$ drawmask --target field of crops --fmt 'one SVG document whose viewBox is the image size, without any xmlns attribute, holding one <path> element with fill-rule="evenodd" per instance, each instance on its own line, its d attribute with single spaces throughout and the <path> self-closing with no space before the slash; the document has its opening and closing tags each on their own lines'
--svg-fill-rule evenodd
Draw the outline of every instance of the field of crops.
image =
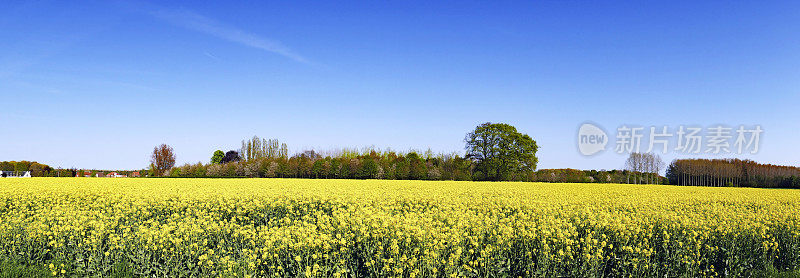
<svg viewBox="0 0 800 278">
<path fill-rule="evenodd" d="M 137 276 L 338 277 L 441 277 L 618 276 L 649 277 L 752 276 L 769 269 L 788 270 L 800 265 L 800 190 L 683 187 L 642 185 L 450 182 L 263 179 L 113 179 L 91 178 L 0 179 L 0 260 L 39 266 L 54 276 L 104 276 L 120 273 Z"/>
</svg>

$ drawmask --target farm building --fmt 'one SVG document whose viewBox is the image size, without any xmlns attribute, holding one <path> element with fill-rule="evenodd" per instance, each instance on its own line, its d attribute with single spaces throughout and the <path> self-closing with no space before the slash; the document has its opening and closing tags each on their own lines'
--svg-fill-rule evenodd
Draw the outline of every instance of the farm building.
<svg viewBox="0 0 800 278">
<path fill-rule="evenodd" d="M 127 175 L 116 173 L 118 172 L 112 172 L 108 174 L 107 173 L 106 177 L 113 178 L 123 178 L 127 177 Z"/>
<path fill-rule="evenodd" d="M 30 178 L 31 176 L 31 172 L 29 171 L 0 171 L 0 177 L 4 177 L 2 178 L 9 177 L 17 177 Z"/>
<path fill-rule="evenodd" d="M 108 173 L 107 174 L 101 171 L 97 171 L 93 172 L 94 171 L 83 170 L 85 171 L 79 171 L 76 175 L 76 177 L 98 177 L 119 178 L 126 178 L 129 176 L 126 174 L 113 171 Z M 137 172 L 133 172 L 132 171 L 131 176 L 135 177 L 139 177 L 139 173 Z"/>
</svg>

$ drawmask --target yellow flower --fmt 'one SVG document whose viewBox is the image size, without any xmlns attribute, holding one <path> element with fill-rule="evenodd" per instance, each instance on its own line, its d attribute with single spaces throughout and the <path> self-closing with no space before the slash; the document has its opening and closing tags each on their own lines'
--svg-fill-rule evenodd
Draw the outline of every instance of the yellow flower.
<svg viewBox="0 0 800 278">
<path fill-rule="evenodd" d="M 141 256 L 171 263 L 175 272 L 164 275 L 188 276 L 192 273 L 215 276 L 250 274 L 261 277 L 300 273 L 322 276 L 350 276 L 353 269 L 367 268 L 378 276 L 478 276 L 499 271 L 512 258 L 524 275 L 560 276 L 559 269 L 577 270 L 612 259 L 627 269 L 649 269 L 657 250 L 669 250 L 669 258 L 685 266 L 655 265 L 652 273 L 672 273 L 670 267 L 691 266 L 685 276 L 715 276 L 729 269 L 700 269 L 714 265 L 719 246 L 731 246 L 730 240 L 756 241 L 740 256 L 746 264 L 756 265 L 782 259 L 782 252 L 800 233 L 796 212 L 800 210 L 800 191 L 744 190 L 737 188 L 706 188 L 604 184 L 433 182 L 428 181 L 245 179 L 102 179 L 36 178 L 24 180 L 2 180 L 0 187 L 0 206 L 7 209 L 0 214 L 0 243 L 10 252 L 41 252 L 27 255 L 32 258 L 52 258 L 45 250 L 74 258 L 81 254 L 101 254 L 128 257 Z M 64 264 L 57 268 L 55 261 L 38 261 L 37 265 L 47 265 L 54 275 L 67 272 Z M 140 266 L 146 271 L 165 267 L 144 261 Z M 89 257 L 91 264 L 113 263 Z M 354 254 L 365 261 L 350 261 Z M 29 246 L 48 246 L 33 251 Z M 246 268 L 241 270 L 239 263 L 247 261 Z M 101 273 L 81 273 L 92 277 Z M 637 276 L 634 272 L 619 276 Z M 312 260 L 302 263 L 306 255 Z M 524 261 L 536 257 L 537 262 Z"/>
</svg>

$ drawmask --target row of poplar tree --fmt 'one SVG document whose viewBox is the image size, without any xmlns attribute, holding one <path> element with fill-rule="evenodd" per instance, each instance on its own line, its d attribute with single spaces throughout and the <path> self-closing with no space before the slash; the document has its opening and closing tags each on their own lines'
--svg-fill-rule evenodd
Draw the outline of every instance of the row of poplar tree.
<svg viewBox="0 0 800 278">
<path fill-rule="evenodd" d="M 701 186 L 759 187 L 766 188 L 800 188 L 800 168 L 796 167 L 767 164 L 761 164 L 750 160 L 730 159 L 679 159 L 674 161 L 667 167 L 666 176 L 671 184 L 678 185 Z"/>
</svg>

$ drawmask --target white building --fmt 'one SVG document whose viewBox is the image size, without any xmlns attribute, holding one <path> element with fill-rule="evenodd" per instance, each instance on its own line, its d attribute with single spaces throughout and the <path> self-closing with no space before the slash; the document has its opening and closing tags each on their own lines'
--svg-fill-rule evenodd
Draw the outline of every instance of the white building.
<svg viewBox="0 0 800 278">
<path fill-rule="evenodd" d="M 31 176 L 31 172 L 29 171 L 0 171 L 0 177 L 13 177 L 30 178 Z"/>
<path fill-rule="evenodd" d="M 112 172 L 110 173 L 109 174 L 105 176 L 107 177 L 114 178 L 124 178 L 128 176 L 126 175 L 120 174 L 116 172 Z"/>
</svg>

